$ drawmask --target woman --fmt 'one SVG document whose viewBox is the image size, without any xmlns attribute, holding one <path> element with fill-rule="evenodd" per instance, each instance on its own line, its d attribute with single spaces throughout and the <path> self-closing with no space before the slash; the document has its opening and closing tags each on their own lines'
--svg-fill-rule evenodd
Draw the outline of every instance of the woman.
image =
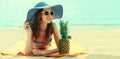
<svg viewBox="0 0 120 59">
<path fill-rule="evenodd" d="M 57 48 L 58 46 L 58 42 L 60 38 L 59 32 L 56 25 L 54 25 L 56 24 L 52 22 L 52 19 L 58 19 L 62 17 L 63 9 L 61 5 L 50 6 L 46 3 L 45 2 L 41 2 L 37 4 L 36 4 L 34 8 L 33 8 L 28 11 L 27 20 L 25 22 L 25 28 L 27 32 L 28 35 L 27 38 L 25 50 L 25 55 L 30 55 L 32 53 L 35 55 L 44 55 L 53 53 L 58 52 L 58 48 L 53 49 L 51 50 L 47 50 L 47 48 L 48 48 L 52 45 L 50 44 L 52 40 L 52 36 L 53 34 L 56 44 Z"/>
</svg>

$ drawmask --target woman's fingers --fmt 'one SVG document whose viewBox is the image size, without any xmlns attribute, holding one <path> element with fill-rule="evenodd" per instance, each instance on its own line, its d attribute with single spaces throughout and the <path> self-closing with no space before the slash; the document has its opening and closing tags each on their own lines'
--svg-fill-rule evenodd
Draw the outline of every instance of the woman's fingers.
<svg viewBox="0 0 120 59">
<path fill-rule="evenodd" d="M 44 55 L 48 53 L 48 51 L 44 50 L 33 50 L 33 54 L 37 56 Z"/>
<path fill-rule="evenodd" d="M 33 50 L 33 54 L 37 56 L 41 55 L 40 54 L 37 50 Z"/>
<path fill-rule="evenodd" d="M 29 25 L 29 22 L 24 23 L 27 25 Z"/>
<path fill-rule="evenodd" d="M 30 27 L 29 22 L 25 22 L 25 29 L 29 29 Z"/>
<path fill-rule="evenodd" d="M 28 33 L 31 35 L 32 33 L 32 31 L 28 21 L 27 20 L 24 24 L 24 28 L 27 32 Z"/>
<path fill-rule="evenodd" d="M 29 22 L 26 22 L 25 25 L 28 26 L 29 26 Z"/>
</svg>

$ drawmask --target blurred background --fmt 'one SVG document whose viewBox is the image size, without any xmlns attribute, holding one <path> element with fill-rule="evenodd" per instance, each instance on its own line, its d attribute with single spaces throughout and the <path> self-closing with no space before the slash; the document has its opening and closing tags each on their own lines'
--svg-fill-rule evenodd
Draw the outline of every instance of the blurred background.
<svg viewBox="0 0 120 59">
<path fill-rule="evenodd" d="M 45 0 L 45 2 L 47 2 L 51 4 L 62 4 L 64 9 L 64 11 L 63 15 L 62 20 L 68 20 L 69 22 L 69 27 L 120 27 L 120 8 L 119 6 L 120 0 L 47 0 L 47 1 Z M 26 18 L 28 10 L 31 8 L 33 8 L 35 4 L 43 0 L 0 0 L 0 29 L 7 28 L 13 28 L 23 26 L 23 24 Z M 59 21 L 58 20 L 53 20 L 58 24 L 56 25 L 60 24 L 58 23 Z"/>
</svg>

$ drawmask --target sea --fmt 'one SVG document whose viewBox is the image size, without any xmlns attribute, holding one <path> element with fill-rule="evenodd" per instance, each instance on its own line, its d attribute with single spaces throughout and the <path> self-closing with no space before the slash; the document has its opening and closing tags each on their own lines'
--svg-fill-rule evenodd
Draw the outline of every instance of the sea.
<svg viewBox="0 0 120 59">
<path fill-rule="evenodd" d="M 102 27 L 118 27 L 116 28 L 120 27 L 120 6 L 119 8 L 120 4 L 119 5 L 120 1 L 120 0 L 98 0 L 100 1 L 96 0 L 67 0 L 63 1 L 59 0 L 52 0 L 52 3 L 51 2 L 51 0 L 46 0 L 46 1 L 52 4 L 54 3 L 54 4 L 57 3 L 62 5 L 63 7 L 63 17 L 60 19 L 53 20 L 57 25 L 59 28 L 59 20 L 69 21 L 68 26 L 71 27 L 99 27 L 97 28 Z M 39 2 L 39 0 L 31 1 L 33 0 L 27 0 L 23 2 L 24 1 L 19 0 L 15 1 L 17 0 L 6 1 L 4 0 L 0 0 L 0 29 L 8 28 L 6 29 L 13 28 L 17 28 L 23 26 L 25 19 L 26 21 L 27 14 L 29 9 L 33 8 L 35 4 Z"/>
</svg>

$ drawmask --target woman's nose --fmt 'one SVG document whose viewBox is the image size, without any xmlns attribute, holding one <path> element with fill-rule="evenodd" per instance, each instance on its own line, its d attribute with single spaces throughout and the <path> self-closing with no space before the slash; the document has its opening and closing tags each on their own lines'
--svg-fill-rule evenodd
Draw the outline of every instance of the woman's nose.
<svg viewBox="0 0 120 59">
<path fill-rule="evenodd" d="M 52 19 L 53 17 L 53 16 L 49 14 L 48 16 L 47 14 L 47 18 Z"/>
</svg>

